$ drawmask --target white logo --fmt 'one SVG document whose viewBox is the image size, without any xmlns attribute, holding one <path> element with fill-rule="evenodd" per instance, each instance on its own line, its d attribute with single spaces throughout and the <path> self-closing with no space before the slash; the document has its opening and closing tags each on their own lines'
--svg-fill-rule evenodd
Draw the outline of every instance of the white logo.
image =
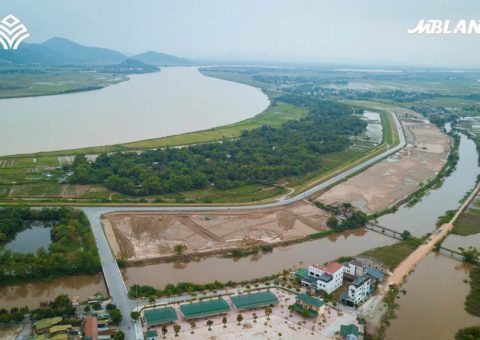
<svg viewBox="0 0 480 340">
<path fill-rule="evenodd" d="M 12 15 L 9 15 L 0 22 L 0 43 L 5 50 L 17 50 L 17 49 L 21 42 L 30 36 L 26 27 L 19 19 Z"/>
<path fill-rule="evenodd" d="M 480 20 L 460 20 L 455 23 L 451 23 L 450 20 L 420 20 L 415 28 L 407 30 L 408 34 L 447 34 L 445 35 L 454 34 L 480 34 Z"/>
</svg>

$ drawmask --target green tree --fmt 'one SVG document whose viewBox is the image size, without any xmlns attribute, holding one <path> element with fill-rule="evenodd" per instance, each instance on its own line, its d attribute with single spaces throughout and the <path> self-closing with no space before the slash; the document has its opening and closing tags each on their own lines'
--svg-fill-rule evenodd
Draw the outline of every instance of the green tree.
<svg viewBox="0 0 480 340">
<path fill-rule="evenodd" d="M 174 324 L 173 327 L 175 333 L 175 337 L 178 337 L 178 334 L 181 328 L 182 327 L 178 324 Z"/>
<path fill-rule="evenodd" d="M 177 255 L 181 255 L 184 251 L 186 248 L 186 246 L 182 244 L 177 244 L 174 246 L 174 250 Z"/>
<path fill-rule="evenodd" d="M 212 320 L 208 320 L 206 324 L 207 324 L 209 332 L 211 329 L 211 325 L 213 325 L 213 321 Z"/>
<path fill-rule="evenodd" d="M 115 333 L 114 338 L 114 340 L 123 340 L 125 339 L 125 335 L 123 331 L 119 330 Z"/>
<path fill-rule="evenodd" d="M 292 304 L 288 306 L 288 309 L 290 313 L 290 317 L 291 317 L 294 310 L 294 305 Z"/>
<path fill-rule="evenodd" d="M 133 320 L 136 321 L 139 319 L 140 315 L 140 313 L 136 311 L 132 311 L 130 315 Z"/>
<path fill-rule="evenodd" d="M 168 331 L 168 329 L 166 325 L 163 325 L 161 329 L 164 340 L 166 337 L 166 335 Z"/>
<path fill-rule="evenodd" d="M 191 329 L 191 334 L 194 334 L 194 330 L 196 327 L 196 322 L 192 320 L 190 321 L 189 322 Z"/>
<path fill-rule="evenodd" d="M 267 317 L 267 320 L 270 320 L 270 318 L 269 318 L 272 312 L 272 309 L 269 307 L 265 307 L 265 313 Z"/>
<path fill-rule="evenodd" d="M 113 323 L 115 324 L 119 324 L 121 321 L 123 317 L 119 309 L 115 309 L 110 312 L 110 317 Z"/>
<path fill-rule="evenodd" d="M 222 319 L 223 327 L 226 328 L 227 326 L 227 319 L 225 315 Z"/>
<path fill-rule="evenodd" d="M 236 319 L 237 321 L 237 325 L 240 325 L 241 321 L 242 323 L 243 318 L 242 314 L 238 314 Z"/>
</svg>

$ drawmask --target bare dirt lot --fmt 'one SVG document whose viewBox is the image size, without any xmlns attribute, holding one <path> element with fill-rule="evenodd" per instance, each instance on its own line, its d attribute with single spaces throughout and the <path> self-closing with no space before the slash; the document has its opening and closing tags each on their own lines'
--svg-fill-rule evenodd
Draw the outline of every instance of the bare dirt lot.
<svg viewBox="0 0 480 340">
<path fill-rule="evenodd" d="M 360 174 L 351 178 L 320 195 L 317 199 L 326 204 L 338 202 L 348 202 L 367 213 L 380 211 L 405 198 L 419 187 L 421 183 L 435 176 L 445 163 L 450 146 L 449 138 L 434 125 L 426 122 L 413 111 L 403 110 L 398 113 L 405 131 L 407 142 L 407 146 L 396 154 L 383 161 L 378 163 Z"/>
<path fill-rule="evenodd" d="M 112 213 L 105 215 L 102 220 L 109 243 L 115 255 L 131 261 L 135 261 L 170 256 L 175 253 L 174 246 L 180 244 L 186 247 L 183 253 L 187 254 L 226 250 L 263 244 L 269 244 L 298 239 L 310 234 L 327 229 L 326 224 L 329 214 L 307 202 L 298 202 L 286 207 L 271 209 L 231 212 L 220 211 L 204 213 L 157 213 L 153 212 L 143 213 Z"/>
</svg>

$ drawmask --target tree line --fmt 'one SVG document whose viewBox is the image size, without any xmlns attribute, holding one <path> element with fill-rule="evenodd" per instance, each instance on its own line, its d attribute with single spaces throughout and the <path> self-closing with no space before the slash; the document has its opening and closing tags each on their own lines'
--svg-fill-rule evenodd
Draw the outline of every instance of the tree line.
<svg viewBox="0 0 480 340">
<path fill-rule="evenodd" d="M 273 185 L 278 179 L 303 175 L 322 169 L 322 155 L 329 153 L 342 151 L 350 145 L 350 136 L 358 134 L 365 129 L 366 123 L 357 116 L 358 111 L 351 107 L 337 102 L 318 100 L 289 95 L 278 98 L 274 101 L 288 102 L 309 108 L 309 112 L 305 118 L 287 122 L 278 128 L 266 126 L 244 132 L 236 139 L 197 145 L 187 147 L 150 150 L 139 153 L 130 152 L 99 155 L 95 162 L 89 163 L 83 155 L 77 156 L 72 166 L 73 174 L 69 179 L 70 183 L 85 184 L 100 183 L 115 191 L 129 195 L 148 195 L 174 193 L 211 187 L 222 190 L 234 188 L 248 184 Z"/>
</svg>

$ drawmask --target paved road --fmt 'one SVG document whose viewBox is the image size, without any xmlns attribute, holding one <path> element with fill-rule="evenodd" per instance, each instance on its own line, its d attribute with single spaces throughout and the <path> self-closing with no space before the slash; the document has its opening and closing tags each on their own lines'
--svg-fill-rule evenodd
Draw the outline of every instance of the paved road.
<svg viewBox="0 0 480 340">
<path fill-rule="evenodd" d="M 101 215 L 111 212 L 122 211 L 157 211 L 161 212 L 184 211 L 205 211 L 220 210 L 224 211 L 235 210 L 260 209 L 284 206 L 304 199 L 340 181 L 345 179 L 355 173 L 366 168 L 384 158 L 389 156 L 403 148 L 406 144 L 405 136 L 400 122 L 396 114 L 393 114 L 394 121 L 399 137 L 399 144 L 396 146 L 370 159 L 339 174 L 324 182 L 315 186 L 308 190 L 293 197 L 283 200 L 265 204 L 244 206 L 174 206 L 152 207 L 84 207 L 81 208 L 86 214 L 91 224 L 101 259 L 101 263 L 107 286 L 114 303 L 115 303 L 122 313 L 123 317 L 121 328 L 126 333 L 126 339 L 138 339 L 139 334 L 138 325 L 134 325 L 130 318 L 130 312 L 136 307 L 136 303 L 128 298 L 128 293 L 120 271 L 113 255 L 111 251 L 101 225 L 100 220 Z"/>
</svg>

